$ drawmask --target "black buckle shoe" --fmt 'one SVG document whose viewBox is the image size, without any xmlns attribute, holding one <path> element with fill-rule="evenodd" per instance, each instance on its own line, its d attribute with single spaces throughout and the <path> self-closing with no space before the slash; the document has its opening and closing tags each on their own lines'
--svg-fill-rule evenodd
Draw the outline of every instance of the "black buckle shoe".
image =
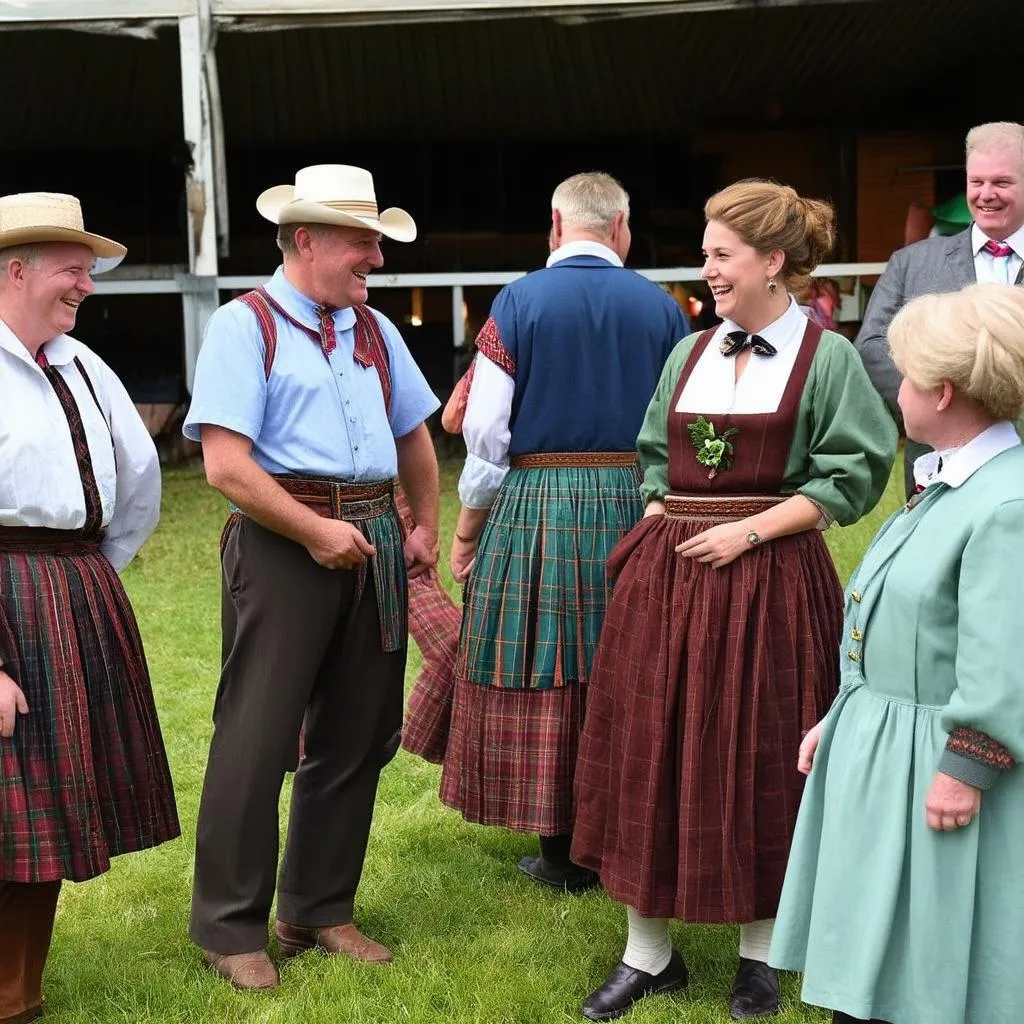
<svg viewBox="0 0 1024 1024">
<path fill-rule="evenodd" d="M 777 971 L 763 962 L 741 957 L 738 970 L 734 981 L 730 1006 L 730 1015 L 734 1021 L 773 1015 L 779 1013 L 779 979 Z"/>
<path fill-rule="evenodd" d="M 582 1016 L 593 1021 L 606 1021 L 616 1019 L 624 1014 L 639 1000 L 645 997 L 685 987 L 688 982 L 688 970 L 680 953 L 673 949 L 669 965 L 656 976 L 631 967 L 621 962 L 614 967 L 600 988 L 591 994 L 582 1006 Z"/>
<path fill-rule="evenodd" d="M 518 863 L 519 870 L 535 881 L 546 886 L 570 893 L 578 893 L 598 887 L 601 883 L 597 873 L 574 864 L 562 866 L 552 864 L 543 857 L 525 856 Z"/>
</svg>

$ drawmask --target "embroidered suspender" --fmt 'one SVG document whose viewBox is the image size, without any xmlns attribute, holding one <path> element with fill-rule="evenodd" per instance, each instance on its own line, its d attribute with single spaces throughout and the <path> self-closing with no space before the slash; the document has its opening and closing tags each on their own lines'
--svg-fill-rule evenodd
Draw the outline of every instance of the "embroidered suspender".
<svg viewBox="0 0 1024 1024">
<path fill-rule="evenodd" d="M 357 361 L 364 365 L 372 365 L 378 375 L 384 399 L 385 407 L 390 414 L 392 393 L 392 384 L 387 347 L 378 321 L 370 309 L 364 305 L 353 306 L 356 319 L 355 325 Z M 286 311 L 262 287 L 238 297 L 256 316 L 264 344 L 264 376 L 269 381 L 276 352 L 277 334 L 275 311 L 320 344 L 319 333 L 299 322 Z"/>
</svg>

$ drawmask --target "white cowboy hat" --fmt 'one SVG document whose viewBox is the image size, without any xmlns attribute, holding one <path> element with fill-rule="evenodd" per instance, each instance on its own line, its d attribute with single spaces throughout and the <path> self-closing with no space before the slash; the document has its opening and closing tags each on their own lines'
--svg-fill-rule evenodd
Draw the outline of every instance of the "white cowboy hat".
<svg viewBox="0 0 1024 1024">
<path fill-rule="evenodd" d="M 302 168 L 296 173 L 294 185 L 279 185 L 266 190 L 257 198 L 256 206 L 261 215 L 274 224 L 303 223 L 326 224 L 367 228 L 400 242 L 414 241 L 417 232 L 414 220 L 407 212 L 398 208 L 390 208 L 378 213 L 372 175 L 364 169 L 347 165 L 323 164 Z"/>
<path fill-rule="evenodd" d="M 122 261 L 127 251 L 125 246 L 108 238 L 85 231 L 80 201 L 72 195 L 46 192 L 33 192 L 0 196 L 0 249 L 21 245 L 45 242 L 72 242 L 88 246 L 96 259 L 92 272 L 96 274 L 111 270 Z"/>
</svg>

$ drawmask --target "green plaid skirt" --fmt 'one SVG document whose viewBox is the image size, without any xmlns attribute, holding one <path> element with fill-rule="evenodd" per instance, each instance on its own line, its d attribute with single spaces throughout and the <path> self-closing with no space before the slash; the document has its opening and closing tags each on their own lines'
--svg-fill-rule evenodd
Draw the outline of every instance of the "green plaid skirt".
<svg viewBox="0 0 1024 1024">
<path fill-rule="evenodd" d="M 612 548 L 643 514 L 636 466 L 589 468 L 518 468 L 510 470 L 481 535 L 475 564 L 464 593 L 464 609 L 457 675 L 471 682 L 490 687 L 542 689 L 587 682 L 613 584 L 606 572 L 605 562 Z"/>
</svg>

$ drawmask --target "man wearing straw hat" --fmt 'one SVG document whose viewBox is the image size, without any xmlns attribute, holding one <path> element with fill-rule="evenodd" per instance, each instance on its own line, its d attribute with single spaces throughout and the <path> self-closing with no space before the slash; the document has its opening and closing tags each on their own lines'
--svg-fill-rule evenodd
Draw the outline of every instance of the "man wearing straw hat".
<svg viewBox="0 0 1024 1024">
<path fill-rule="evenodd" d="M 293 184 L 270 188 L 259 197 L 256 208 L 277 227 L 283 264 L 266 286 L 220 308 L 209 321 L 199 359 L 185 435 L 202 442 L 207 478 L 234 508 L 222 537 L 223 666 L 213 714 L 215 726 L 198 820 L 195 876 L 190 934 L 214 970 L 240 988 L 271 988 L 279 979 L 267 952 L 267 925 L 278 867 L 278 800 L 286 770 L 294 764 L 299 729 L 305 719 L 305 756 L 295 774 L 285 851 L 277 881 L 277 942 L 283 958 L 315 947 L 366 962 L 388 962 L 391 951 L 357 931 L 352 907 L 365 856 L 379 774 L 397 750 L 401 726 L 407 614 L 406 580 L 434 566 L 437 556 L 438 476 L 432 441 L 424 421 L 439 406 L 391 321 L 367 306 L 366 276 L 382 266 L 380 236 L 410 242 L 417 232 L 411 216 L 396 208 L 378 213 L 371 174 L 343 164 L 300 169 Z M 398 475 L 417 524 L 403 544 L 392 493 Z"/>
<path fill-rule="evenodd" d="M 28 1021 L 41 1014 L 41 984 L 62 880 L 84 881 L 108 870 L 112 856 L 154 846 L 179 835 L 172 786 L 137 624 L 118 575 L 157 525 L 160 501 L 160 471 L 154 444 L 118 378 L 96 354 L 66 333 L 74 327 L 79 305 L 93 292 L 92 274 L 117 266 L 126 253 L 122 245 L 84 230 L 80 201 L 68 194 L 30 193 L 0 197 L 0 659 L 0 1023 Z"/>
</svg>

